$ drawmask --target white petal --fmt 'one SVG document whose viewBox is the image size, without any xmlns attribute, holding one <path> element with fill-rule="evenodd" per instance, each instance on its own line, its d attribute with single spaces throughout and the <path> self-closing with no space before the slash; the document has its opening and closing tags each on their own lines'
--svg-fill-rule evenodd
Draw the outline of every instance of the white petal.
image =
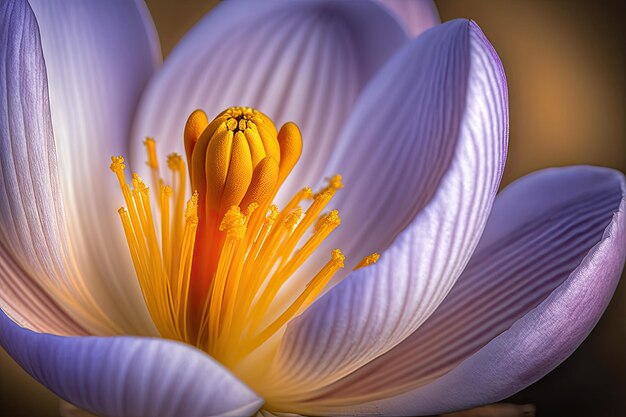
<svg viewBox="0 0 626 417">
<path fill-rule="evenodd" d="M 388 415 L 420 415 L 437 414 L 501 400 L 511 395 L 545 375 L 572 353 L 591 331 L 606 307 L 620 278 L 626 255 L 626 183 L 623 174 L 609 169 L 593 167 L 568 167 L 541 171 L 527 176 L 507 187 L 497 199 L 485 233 L 467 268 L 438 310 L 414 333 L 402 343 L 348 377 L 324 389 L 310 409 L 313 413 L 358 414 L 374 409 Z"/>
<path fill-rule="evenodd" d="M 67 229 L 73 260 L 78 270 L 74 273 L 76 285 L 82 285 L 99 306 L 126 332 L 143 333 L 153 328 L 138 287 L 117 213 L 121 200 L 115 177 L 108 169 L 111 155 L 126 154 L 131 121 L 142 90 L 155 69 L 159 59 L 154 30 L 144 4 L 138 1 L 98 2 L 51 2 L 43 0 L 32 0 L 31 4 L 41 31 L 41 39 L 47 74 L 56 151 L 50 146 L 51 158 L 57 160 Z"/>
<path fill-rule="evenodd" d="M 279 401 L 294 402 L 321 387 L 346 375 L 397 345 L 423 322 L 444 298 L 466 265 L 485 225 L 501 176 L 508 134 L 507 94 L 500 61 L 478 27 L 472 22 L 459 20 L 437 26 L 427 31 L 398 53 L 379 74 L 362 96 L 346 130 L 347 140 L 340 143 L 339 155 L 347 164 L 346 184 L 356 189 L 342 200 L 348 215 L 343 223 L 357 222 L 341 232 L 345 245 L 354 240 L 360 245 L 381 248 L 408 224 L 374 266 L 356 271 L 288 326 L 276 368 L 276 382 L 268 385 L 273 404 Z"/>
<path fill-rule="evenodd" d="M 281 191 L 287 195 L 306 185 L 315 185 L 332 150 L 339 131 L 348 116 L 361 89 L 375 72 L 407 38 L 402 28 L 389 13 L 376 3 L 335 1 L 306 1 L 223 2 L 202 20 L 181 42 L 167 59 L 162 70 L 150 84 L 142 100 L 133 131 L 133 160 L 135 169 L 141 169 L 145 156 L 142 141 L 145 136 L 154 136 L 161 151 L 167 153 L 174 151 L 184 155 L 182 136 L 185 120 L 195 108 L 203 108 L 211 118 L 229 106 L 242 105 L 258 108 L 279 124 L 292 120 L 301 127 L 305 143 L 303 157 Z"/>
</svg>

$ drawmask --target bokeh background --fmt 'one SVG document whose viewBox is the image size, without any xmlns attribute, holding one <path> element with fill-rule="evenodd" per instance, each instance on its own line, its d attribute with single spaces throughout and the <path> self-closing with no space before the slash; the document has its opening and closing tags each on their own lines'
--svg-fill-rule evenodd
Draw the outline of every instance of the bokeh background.
<svg viewBox="0 0 626 417">
<path fill-rule="evenodd" d="M 464 16 L 476 20 L 496 48 L 503 62 L 508 80 L 510 97 L 510 148 L 503 186 L 532 171 L 546 167 L 574 164 L 591 164 L 609 166 L 626 172 L 626 57 L 624 43 L 626 32 L 624 8 L 620 1 L 510 0 L 437 0 L 442 21 Z M 626 416 L 626 280 L 623 279 L 606 313 L 590 336 L 572 356 L 547 377 L 509 399 L 513 403 L 534 403 L 537 407 L 537 415 L 541 417 L 576 416 L 611 417 Z M 0 410 L 12 410 L 10 416 L 58 417 L 58 399 L 24 372 L 0 349 Z M 176 0 L 146 0 L 161 38 L 162 49 L 165 56 L 190 27 L 215 5 L 218 1 Z"/>
</svg>

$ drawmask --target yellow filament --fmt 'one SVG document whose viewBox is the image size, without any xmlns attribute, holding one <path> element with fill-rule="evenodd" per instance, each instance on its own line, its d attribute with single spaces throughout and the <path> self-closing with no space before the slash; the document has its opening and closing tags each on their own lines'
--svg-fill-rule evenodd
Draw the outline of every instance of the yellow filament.
<svg viewBox="0 0 626 417">
<path fill-rule="evenodd" d="M 187 324 L 187 306 L 190 283 L 190 277 L 192 265 L 196 234 L 198 226 L 198 194 L 196 191 L 188 203 L 185 215 L 185 221 L 184 232 L 180 252 L 182 255 L 178 269 L 176 292 L 176 298 L 177 302 L 176 306 L 175 317 L 179 324 L 178 328 L 182 329 L 183 335 L 182 340 L 189 341 L 189 334 Z"/>
<path fill-rule="evenodd" d="M 260 250 L 275 222 L 279 212 L 277 206 L 273 205 L 270 208 L 270 212 L 266 217 L 261 228 L 248 253 L 248 261 L 244 264 L 243 276 L 250 276 L 255 264 L 254 260 L 258 257 Z M 262 284 L 258 274 L 256 279 L 252 278 L 248 283 L 244 290 L 236 294 L 237 305 L 247 305 L 254 292 L 257 288 L 257 286 Z"/>
<path fill-rule="evenodd" d="M 169 272 L 172 277 L 179 268 L 180 256 L 179 251 L 175 248 L 180 248 L 182 244 L 184 229 L 184 222 L 180 220 L 183 219 L 185 206 L 186 176 L 186 170 L 184 161 L 180 155 L 173 153 L 168 156 L 167 164 L 172 176 L 172 191 L 174 202 L 174 210 L 173 217 L 170 221 L 171 227 L 171 240 L 169 249 L 171 256 L 171 260 Z"/>
<path fill-rule="evenodd" d="M 117 175 L 127 208 L 120 208 L 119 213 L 131 256 L 147 307 L 160 333 L 165 337 L 181 340 L 185 340 L 188 334 L 186 327 L 185 306 L 186 290 L 189 286 L 189 277 L 198 219 L 197 212 L 197 193 L 189 202 L 187 213 L 183 219 L 182 211 L 174 210 L 174 219 L 170 215 L 172 189 L 168 186 L 162 186 L 159 201 L 162 209 L 160 222 L 156 223 L 149 196 L 149 190 L 137 174 L 133 174 L 132 179 L 133 189 L 127 184 L 124 173 L 125 165 L 122 157 L 112 157 L 111 170 Z M 184 228 L 179 245 L 170 239 L 176 228 Z M 178 168 L 185 176 L 184 161 Z M 157 234 L 156 224 L 161 226 L 161 233 Z M 175 258 L 177 265 L 172 265 Z"/>
<path fill-rule="evenodd" d="M 271 302 L 290 276 L 292 276 L 295 272 L 312 254 L 322 242 L 341 222 L 336 209 L 327 215 L 321 218 L 315 229 L 313 236 L 287 261 L 283 257 L 283 262 L 280 269 L 270 280 L 266 288 L 260 297 L 259 302 L 254 311 L 254 317 L 251 318 L 251 328 L 256 329 Z M 284 249 L 285 255 L 289 255 L 293 250 L 294 244 L 289 243 Z M 293 237 L 298 238 L 294 231 Z"/>
<path fill-rule="evenodd" d="M 160 203 L 161 211 L 161 240 L 163 248 L 170 248 L 171 246 L 170 214 L 170 207 L 172 194 L 172 190 L 170 186 L 166 185 L 161 187 L 161 199 Z M 169 272 L 172 266 L 171 251 L 167 250 L 164 253 L 164 264 L 165 270 Z"/>
<path fill-rule="evenodd" d="M 227 237 L 220 258 L 211 293 L 208 315 L 209 343 L 216 343 L 219 333 L 220 314 L 222 313 L 222 306 L 228 273 L 238 244 L 245 234 L 245 219 L 238 206 L 233 206 L 227 212 L 220 226 L 220 231 L 224 231 Z M 214 346 L 210 344 L 209 351 L 212 351 Z"/>
<path fill-rule="evenodd" d="M 158 191 L 161 187 L 160 180 L 159 166 L 156 147 L 156 143 L 153 138 L 148 137 L 144 142 L 148 159 L 146 164 L 150 167 L 152 177 L 153 185 Z"/>
<path fill-rule="evenodd" d="M 244 265 L 243 261 L 248 247 L 248 245 L 246 244 L 239 243 L 232 262 L 227 281 L 227 285 L 226 292 L 227 296 L 224 300 L 223 305 L 223 322 L 219 324 L 227 332 L 232 323 L 235 305 L 239 289 L 241 273 Z M 258 204 L 253 203 L 248 206 L 244 220 L 244 225 L 246 229 L 249 224 L 249 220 L 253 212 L 258 208 Z M 227 337 L 227 334 L 222 333 L 222 337 Z"/>
<path fill-rule="evenodd" d="M 246 354 L 254 350 L 273 335 L 301 310 L 306 308 L 323 290 L 337 270 L 344 267 L 345 256 L 336 248 L 332 254 L 331 260 L 322 268 L 296 300 L 275 320 L 256 336 L 246 347 L 247 350 L 242 353 Z"/>
<path fill-rule="evenodd" d="M 271 203 L 282 183 L 293 169 L 302 152 L 302 139 L 298 126 L 288 122 L 278 131 L 267 115 L 246 107 L 236 107 L 225 110 L 209 123 L 205 113 L 199 109 L 188 117 L 183 136 L 190 171 L 180 155 L 172 154 L 166 158 L 170 176 L 165 180 L 160 172 L 155 140 L 146 138 L 147 163 L 151 170 L 158 210 L 153 210 L 149 189 L 137 174 L 133 174 L 129 185 L 124 174 L 125 166 L 123 157 L 112 157 L 111 169 L 117 176 L 126 207 L 118 210 L 139 284 L 151 316 L 162 336 L 191 343 L 230 365 L 236 364 L 280 332 L 290 320 L 309 306 L 324 290 L 337 271 L 344 266 L 345 257 L 338 249 L 333 251 L 330 260 L 312 277 L 302 276 L 298 292 L 281 298 L 280 295 L 324 241 L 342 222 L 336 209 L 323 213 L 335 194 L 343 186 L 340 175 L 329 178 L 327 186 L 315 193 L 309 187 L 298 191 L 281 210 Z M 355 269 L 374 264 L 380 255 L 375 253 L 363 259 Z M 193 193 L 185 208 L 188 171 Z M 195 256 L 211 261 L 205 266 Z M 206 286 L 197 285 L 198 279 L 205 280 Z M 193 288 L 207 288 L 197 294 Z"/>
</svg>

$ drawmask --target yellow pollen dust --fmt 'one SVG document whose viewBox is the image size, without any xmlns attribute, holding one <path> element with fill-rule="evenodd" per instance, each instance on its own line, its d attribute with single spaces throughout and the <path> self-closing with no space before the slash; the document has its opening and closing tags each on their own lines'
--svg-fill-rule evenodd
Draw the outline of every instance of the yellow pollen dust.
<svg viewBox="0 0 626 417">
<path fill-rule="evenodd" d="M 131 175 L 131 185 L 126 181 L 124 157 L 112 157 L 111 169 L 117 176 L 125 203 L 119 213 L 131 256 L 147 307 L 162 336 L 191 344 L 207 352 L 229 366 L 234 366 L 275 336 L 279 336 L 285 325 L 317 299 L 338 270 L 344 267 L 345 256 L 337 248 L 330 253 L 330 259 L 311 276 L 302 276 L 301 268 L 322 243 L 342 223 L 337 210 L 324 211 L 336 192 L 343 187 L 340 175 L 329 178 L 327 186 L 315 193 L 308 187 L 300 189 L 281 210 L 271 202 L 299 159 L 302 149 L 302 140 L 298 126 L 289 122 L 278 130 L 267 116 L 252 108 L 232 107 L 219 114 L 210 123 L 204 111 L 197 110 L 189 116 L 183 135 L 187 162 L 180 155 L 172 154 L 167 158 L 168 176 L 160 172 L 155 141 L 149 137 L 145 143 L 154 190 L 152 202 L 149 189 L 137 174 Z M 355 269 L 373 264 L 380 256 L 375 253 L 363 259 Z M 287 289 L 286 284 L 292 280 L 297 284 Z M 192 198 L 184 197 L 191 189 Z"/>
</svg>

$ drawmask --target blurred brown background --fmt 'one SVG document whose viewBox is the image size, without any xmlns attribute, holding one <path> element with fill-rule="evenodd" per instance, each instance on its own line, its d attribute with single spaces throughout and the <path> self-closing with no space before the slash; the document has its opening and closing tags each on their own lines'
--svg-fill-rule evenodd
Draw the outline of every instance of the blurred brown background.
<svg viewBox="0 0 626 417">
<path fill-rule="evenodd" d="M 437 0 L 442 21 L 465 16 L 476 21 L 496 48 L 504 64 L 509 85 L 510 101 L 510 146 L 504 185 L 527 173 L 544 167 L 574 164 L 593 164 L 614 167 L 626 172 L 626 67 L 624 42 L 626 32 L 622 2 L 515 0 Z M 626 414 L 626 282 L 622 280 L 613 301 L 595 330 L 574 355 L 547 377 L 508 400 L 517 403 L 535 403 L 539 417 L 572 416 L 618 417 Z M 0 350 L 0 410 L 13 409 L 12 416 L 58 416 L 58 401 L 55 396 L 29 377 Z M 167 0 L 147 0 L 161 38 L 164 56 L 170 51 L 178 40 L 217 1 Z"/>
</svg>

